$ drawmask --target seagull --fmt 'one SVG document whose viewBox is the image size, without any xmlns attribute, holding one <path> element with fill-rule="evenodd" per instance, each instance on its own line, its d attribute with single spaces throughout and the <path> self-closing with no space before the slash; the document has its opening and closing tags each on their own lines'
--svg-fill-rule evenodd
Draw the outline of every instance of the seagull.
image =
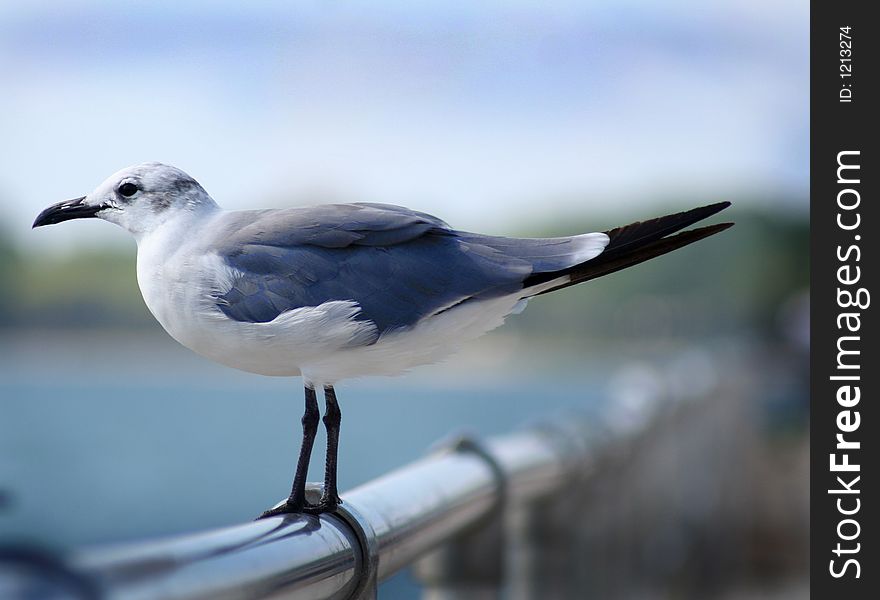
<svg viewBox="0 0 880 600">
<path fill-rule="evenodd" d="M 555 238 L 515 238 L 484 235 L 457 230 L 434 216 L 395 205 L 356 203 L 278 209 L 223 211 L 197 181 L 178 168 L 153 161 L 129 167 L 110 176 L 87 196 L 54 204 L 37 215 L 33 228 L 81 218 L 99 218 L 127 229 L 137 241 L 137 280 L 147 308 L 173 339 L 199 354 L 233 368 L 269 376 L 302 376 L 305 393 L 302 443 L 289 498 L 259 516 L 336 511 L 340 503 L 336 473 L 341 415 L 334 386 L 342 379 L 370 375 L 394 375 L 448 356 L 462 344 L 500 326 L 507 316 L 522 311 L 529 299 L 624 269 L 720 232 L 732 222 L 681 231 L 727 207 L 726 201 L 605 231 Z M 307 470 L 320 418 L 316 389 L 323 388 L 327 442 L 323 491 L 318 503 L 306 502 Z"/>
</svg>

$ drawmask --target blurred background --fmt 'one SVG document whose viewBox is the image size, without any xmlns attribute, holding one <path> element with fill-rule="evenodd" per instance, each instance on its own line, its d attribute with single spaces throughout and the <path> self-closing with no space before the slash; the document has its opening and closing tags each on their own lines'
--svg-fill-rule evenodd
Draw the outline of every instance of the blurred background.
<svg viewBox="0 0 880 600">
<path fill-rule="evenodd" d="M 151 318 L 136 287 L 134 243 L 125 232 L 101 221 L 79 221 L 32 231 L 30 222 L 48 204 L 86 194 L 111 173 L 132 163 L 157 159 L 188 171 L 227 209 L 354 201 L 390 202 L 436 214 L 459 229 L 509 235 L 561 235 L 593 231 L 722 200 L 735 202 L 722 218 L 738 223 L 732 230 L 650 263 L 531 302 L 528 310 L 442 365 L 421 368 L 402 378 L 348 381 L 338 387 L 344 416 L 339 469 L 344 490 L 421 456 L 432 442 L 455 430 L 491 435 L 564 411 L 587 410 L 614 432 L 646 431 L 642 448 L 608 472 L 614 493 L 591 500 L 592 535 L 605 563 L 583 561 L 601 597 L 804 597 L 807 588 L 808 500 L 808 4 L 794 1 L 648 2 L 385 2 L 377 5 L 343 2 L 0 2 L 0 539 L 59 548 L 188 532 L 248 520 L 285 495 L 299 444 L 300 382 L 234 372 L 194 355 L 171 340 Z M 419 584 L 406 572 L 383 586 L 382 598 L 411 598 Z"/>
</svg>

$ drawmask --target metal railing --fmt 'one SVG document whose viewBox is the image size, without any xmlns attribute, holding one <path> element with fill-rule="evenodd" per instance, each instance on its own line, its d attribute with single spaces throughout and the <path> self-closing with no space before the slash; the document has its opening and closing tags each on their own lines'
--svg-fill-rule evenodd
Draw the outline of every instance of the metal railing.
<svg viewBox="0 0 880 600">
<path fill-rule="evenodd" d="M 479 443 L 464 437 L 448 442 L 427 457 L 342 494 L 344 503 L 336 514 L 276 517 L 198 534 L 84 550 L 62 559 L 21 551 L 0 556 L 0 597 L 160 599 L 293 597 L 307 599 L 375 597 L 377 584 L 418 559 L 416 568 L 423 580 L 435 582 L 439 599 L 450 571 L 476 589 L 497 584 L 502 568 L 502 522 L 518 510 L 558 494 L 584 474 L 590 458 L 587 429 L 569 420 L 566 424 L 547 425 Z M 310 485 L 309 494 L 320 494 L 320 489 Z"/>
<path fill-rule="evenodd" d="M 694 376 L 701 369 L 676 367 L 667 371 L 631 370 L 629 378 L 614 377 L 607 401 L 584 414 L 479 443 L 464 437 L 449 441 L 423 459 L 343 494 L 342 509 L 333 515 L 280 517 L 169 539 L 79 550 L 66 556 L 0 543 L 0 599 L 84 598 L 181 599 L 204 598 L 373 598 L 380 582 L 407 566 L 422 586 L 417 592 L 401 576 L 385 586 L 389 596 L 421 597 L 425 600 L 504 598 L 716 597 L 722 591 L 758 590 L 770 571 L 775 574 L 765 592 L 776 594 L 781 578 L 795 575 L 792 597 L 801 597 L 808 584 L 806 577 L 809 504 L 790 501 L 802 497 L 808 470 L 806 445 L 767 436 L 766 379 L 750 380 L 752 371 L 725 360 L 726 375 L 717 383 Z"/>
</svg>

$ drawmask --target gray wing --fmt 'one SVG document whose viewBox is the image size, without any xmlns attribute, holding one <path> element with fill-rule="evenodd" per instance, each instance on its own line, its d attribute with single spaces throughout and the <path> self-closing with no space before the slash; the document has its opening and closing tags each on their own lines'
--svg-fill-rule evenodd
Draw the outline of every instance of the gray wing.
<svg viewBox="0 0 880 600">
<path fill-rule="evenodd" d="M 377 333 L 413 325 L 422 318 L 471 299 L 493 297 L 518 291 L 529 274 L 570 267 L 575 238 L 532 239 L 498 238 L 455 231 L 437 218 L 397 206 L 370 204 L 348 204 L 296 209 L 232 213 L 219 235 L 219 255 L 237 274 L 232 287 L 218 298 L 218 307 L 229 317 L 238 321 L 266 322 L 291 309 L 318 305 L 331 300 L 354 300 L 361 308 L 358 318 L 375 322 Z"/>
</svg>

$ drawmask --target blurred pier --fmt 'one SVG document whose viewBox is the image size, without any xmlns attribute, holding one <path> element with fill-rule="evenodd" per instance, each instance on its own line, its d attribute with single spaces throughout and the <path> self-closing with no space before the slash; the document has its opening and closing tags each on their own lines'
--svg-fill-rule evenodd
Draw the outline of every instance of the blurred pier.
<svg viewBox="0 0 880 600">
<path fill-rule="evenodd" d="M 699 397 L 661 398 L 645 373 L 621 374 L 619 411 L 601 419 L 573 413 L 514 433 L 481 441 L 463 435 L 441 442 L 427 457 L 346 492 L 342 509 L 333 515 L 291 515 L 167 539 L 85 548 L 60 557 L 9 547 L 0 554 L 0 598 L 146 598 L 164 599 L 292 597 L 301 598 L 375 598 L 377 585 L 408 566 L 422 586 L 422 598 L 603 598 L 706 597 L 753 598 L 755 581 L 762 585 L 761 597 L 796 598 L 805 592 L 808 505 L 805 493 L 806 447 L 801 441 L 768 447 L 754 424 L 767 421 L 752 413 L 761 408 L 750 400 L 755 383 L 740 379 L 698 387 Z M 741 473 L 731 472 L 730 464 L 742 465 Z M 755 472 L 763 470 L 768 477 L 756 479 Z"/>
</svg>

